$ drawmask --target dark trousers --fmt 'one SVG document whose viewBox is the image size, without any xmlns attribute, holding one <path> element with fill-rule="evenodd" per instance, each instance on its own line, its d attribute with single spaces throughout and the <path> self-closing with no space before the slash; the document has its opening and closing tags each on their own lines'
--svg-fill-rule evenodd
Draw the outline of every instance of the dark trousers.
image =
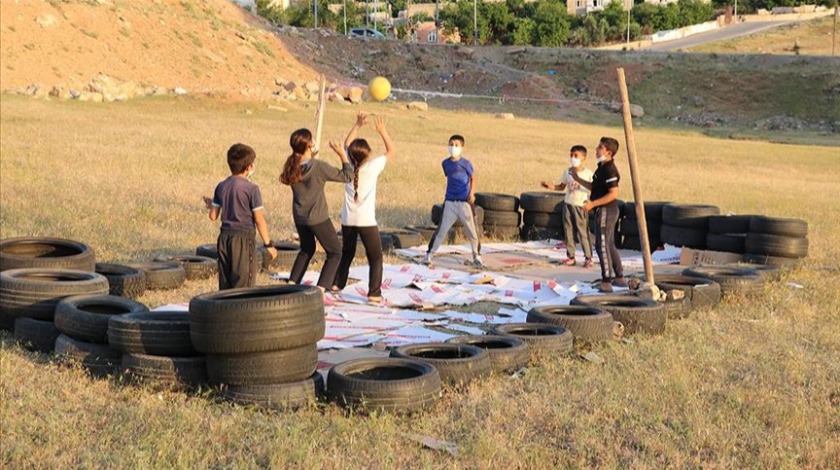
<svg viewBox="0 0 840 470">
<path fill-rule="evenodd" d="M 217 240 L 218 262 L 219 290 L 231 289 L 242 287 L 252 287 L 256 285 L 256 278 L 259 269 L 255 244 L 255 232 L 251 231 L 228 229 L 223 228 Z"/>
<path fill-rule="evenodd" d="M 584 211 L 582 206 L 573 206 L 566 203 L 563 213 L 563 222 L 565 241 L 567 249 L 567 256 L 573 260 L 575 257 L 575 231 L 577 231 L 578 237 L 584 252 L 585 258 L 592 259 L 592 249 L 588 227 L 588 218 Z"/>
<path fill-rule="evenodd" d="M 331 221 L 328 219 L 324 222 L 314 225 L 303 225 L 295 224 L 298 232 L 300 243 L 300 250 L 293 265 L 290 275 L 290 280 L 299 285 L 316 250 L 316 238 L 326 253 L 326 259 L 322 268 L 317 285 L 327 290 L 332 286 L 341 257 L 341 245 Z"/>
<path fill-rule="evenodd" d="M 380 234 L 377 226 L 364 227 L 346 226 L 342 225 L 342 255 L 334 285 L 342 289 L 346 286 L 350 267 L 355 256 L 357 245 L 357 237 L 360 237 L 364 247 L 369 266 L 369 275 L 368 296 L 381 297 L 381 287 L 383 272 L 383 258 Z"/>
<path fill-rule="evenodd" d="M 623 270 L 619 253 L 615 243 L 615 235 L 616 225 L 619 214 L 619 210 L 617 205 L 596 208 L 595 230 L 596 248 L 598 254 L 602 277 L 603 282 L 609 282 L 614 278 L 619 278 L 623 277 Z"/>
</svg>

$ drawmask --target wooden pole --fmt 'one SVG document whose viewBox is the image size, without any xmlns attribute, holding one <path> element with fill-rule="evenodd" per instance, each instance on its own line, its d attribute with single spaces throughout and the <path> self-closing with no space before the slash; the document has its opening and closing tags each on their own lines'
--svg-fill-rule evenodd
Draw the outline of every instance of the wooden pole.
<svg viewBox="0 0 840 470">
<path fill-rule="evenodd" d="M 321 147 L 321 141 L 323 128 L 323 124 L 326 105 L 326 95 L 325 90 L 326 84 L 325 75 L 320 75 L 320 86 L 318 102 L 316 113 L 316 120 L 314 141 L 315 149 L 319 151 Z"/>
<path fill-rule="evenodd" d="M 639 229 L 639 235 L 643 258 L 646 283 L 654 284 L 654 277 L 651 259 L 651 254 L 648 235 L 643 197 L 637 159 L 629 97 L 623 68 L 618 68 L 617 72 L 622 103 L 622 113 L 628 157 L 635 203 L 635 207 Z"/>
</svg>

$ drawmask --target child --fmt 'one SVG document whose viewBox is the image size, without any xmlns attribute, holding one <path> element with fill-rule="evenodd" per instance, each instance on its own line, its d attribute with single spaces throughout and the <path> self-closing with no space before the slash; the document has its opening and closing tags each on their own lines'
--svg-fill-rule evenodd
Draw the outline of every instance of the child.
<svg viewBox="0 0 840 470">
<path fill-rule="evenodd" d="M 589 199 L 590 191 L 584 184 L 591 184 L 593 172 L 583 166 L 588 151 L 583 145 L 575 145 L 570 150 L 570 167 L 565 170 L 561 177 L 559 185 L 544 181 L 540 184 L 546 188 L 562 191 L 567 190 L 564 200 L 565 204 L 563 216 L 564 235 L 567 253 L 567 258 L 562 264 L 566 266 L 575 266 L 575 240 L 574 235 L 576 230 L 585 255 L 584 268 L 592 268 L 592 250 L 588 227 L 588 218 L 584 212 L 583 205 Z"/>
<path fill-rule="evenodd" d="M 254 239 L 256 230 L 260 236 L 266 249 L 273 259 L 278 255 L 269 236 L 259 187 L 249 180 L 255 170 L 255 151 L 247 145 L 236 143 L 227 151 L 227 161 L 232 175 L 216 186 L 213 198 L 204 197 L 205 206 L 209 209 L 209 219 L 215 222 L 220 216 L 222 220 L 220 234 L 217 241 L 219 286 L 220 290 L 255 286 L 258 269 Z"/>
<path fill-rule="evenodd" d="M 443 240 L 457 219 L 466 230 L 471 245 L 473 260 L 470 264 L 475 267 L 482 267 L 483 265 L 479 252 L 479 241 L 474 219 L 473 205 L 475 200 L 475 176 L 472 164 L 466 158 L 460 157 L 466 142 L 462 135 L 452 135 L 449 140 L 448 147 L 449 157 L 443 160 L 442 167 L 447 180 L 445 199 L 442 218 L 432 244 L 422 262 L 422 263 L 431 267 L 433 254 L 438 250 Z"/>
<path fill-rule="evenodd" d="M 346 150 L 354 170 L 353 182 L 345 184 L 345 193 L 343 209 L 341 214 L 343 247 L 341 260 L 332 290 L 339 291 L 346 286 L 349 270 L 355 255 L 358 236 L 362 240 L 369 266 L 368 299 L 370 303 L 376 304 L 382 301 L 381 288 L 383 265 L 383 257 L 380 237 L 375 214 L 376 193 L 378 176 L 384 169 L 387 161 L 395 156 L 393 143 L 385 127 L 385 120 L 377 116 L 374 125 L 385 145 L 385 154 L 371 158 L 371 148 L 366 140 L 356 138 L 359 129 L 365 125 L 367 115 L 360 111 L 357 115 L 356 122 L 345 139 L 343 148 L 333 141 L 329 144 L 337 154 L 343 155 Z"/>
<path fill-rule="evenodd" d="M 316 248 L 316 238 L 326 252 L 326 259 L 322 268 L 317 285 L 323 291 L 330 288 L 333 284 L 340 260 L 341 246 L 334 228 L 330 219 L 324 189 L 327 181 L 348 183 L 353 179 L 353 169 L 343 152 L 339 156 L 342 163 L 342 169 L 335 168 L 314 157 L 312 134 L 308 129 L 298 129 L 290 135 L 290 145 L 293 153 L 288 156 L 280 176 L 281 183 L 291 186 L 293 193 L 293 218 L 299 237 L 301 247 L 291 270 L 290 280 L 297 284 L 301 282 Z"/>
<path fill-rule="evenodd" d="M 612 292 L 612 285 L 621 286 L 627 285 L 623 277 L 623 270 L 619 253 L 614 240 L 615 229 L 619 213 L 616 201 L 618 197 L 620 176 L 613 159 L 619 148 L 619 144 L 616 139 L 608 137 L 602 137 L 596 149 L 598 167 L 594 173 L 591 185 L 591 200 L 585 203 L 583 207 L 585 211 L 596 209 L 596 223 L 595 230 L 596 244 L 602 276 L 600 286 L 601 292 Z"/>
</svg>

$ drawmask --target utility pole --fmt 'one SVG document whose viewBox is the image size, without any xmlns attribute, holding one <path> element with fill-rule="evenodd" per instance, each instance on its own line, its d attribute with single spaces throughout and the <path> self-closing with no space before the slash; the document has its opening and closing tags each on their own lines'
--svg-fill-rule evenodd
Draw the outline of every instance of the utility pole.
<svg viewBox="0 0 840 470">
<path fill-rule="evenodd" d="M 344 25 L 344 34 L 346 37 L 348 33 L 347 28 L 347 14 L 346 10 L 347 6 L 346 0 L 343 1 Z"/>
<path fill-rule="evenodd" d="M 477 0 L 474 0 L 474 45 L 477 46 L 478 44 L 478 40 L 477 19 Z"/>
<path fill-rule="evenodd" d="M 734 13 L 735 21 L 737 24 L 737 11 L 738 1 L 736 0 L 734 2 Z"/>
<path fill-rule="evenodd" d="M 628 6 L 627 15 L 627 38 L 626 40 L 627 44 L 627 48 L 629 51 L 630 41 L 630 32 L 631 12 L 631 8 L 632 7 Z"/>
<path fill-rule="evenodd" d="M 318 0 L 313 0 L 314 8 L 314 28 L 317 29 L 318 27 Z"/>
<path fill-rule="evenodd" d="M 837 25 L 838 19 L 838 0 L 835 0 L 834 14 L 834 18 L 832 36 L 832 56 L 836 55 L 835 54 L 836 40 Z"/>
<path fill-rule="evenodd" d="M 439 0 L 435 0 L 435 11 L 434 15 L 435 27 L 438 28 L 440 24 L 439 21 Z"/>
</svg>

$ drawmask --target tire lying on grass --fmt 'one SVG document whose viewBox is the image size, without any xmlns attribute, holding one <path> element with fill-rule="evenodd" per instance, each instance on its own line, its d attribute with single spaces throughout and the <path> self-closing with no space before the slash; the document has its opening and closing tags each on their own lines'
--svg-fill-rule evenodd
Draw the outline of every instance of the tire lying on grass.
<svg viewBox="0 0 840 470">
<path fill-rule="evenodd" d="M 461 335 L 447 340 L 447 343 L 472 345 L 480 348 L 486 350 L 489 354 L 492 371 L 496 373 L 508 373 L 525 366 L 527 366 L 530 360 L 530 349 L 527 343 L 519 339 L 512 336 L 494 335 Z"/>
<path fill-rule="evenodd" d="M 28 349 L 40 352 L 48 353 L 54 350 L 56 340 L 61 333 L 55 326 L 53 322 L 39 320 L 23 317 L 18 317 L 14 323 L 14 338 L 24 347 Z"/>
<path fill-rule="evenodd" d="M 397 347 L 391 351 L 391 357 L 414 359 L 428 362 L 436 368 L 443 383 L 453 386 L 463 386 L 474 380 L 489 376 L 492 366 L 489 352 L 484 349 L 467 344 L 447 343 L 419 343 Z"/>
<path fill-rule="evenodd" d="M 310 344 L 282 350 L 241 354 L 226 354 L 222 355 L 210 354 L 206 355 L 207 374 L 210 381 L 215 384 L 238 385 L 249 385 L 270 384 L 301 381 L 308 377 L 316 370 L 317 360 L 317 347 L 314 342 Z"/>
<path fill-rule="evenodd" d="M 113 316 L 108 320 L 108 340 L 111 347 L 124 353 L 167 356 L 187 357 L 197 355 L 197 351 L 192 345 L 190 333 L 190 320 L 189 313 L 185 311 L 152 311 Z"/>
<path fill-rule="evenodd" d="M 760 254 L 744 253 L 743 256 L 743 261 L 749 264 L 771 266 L 781 268 L 795 268 L 801 265 L 803 259 L 799 258 L 790 258 L 773 256 Z"/>
<path fill-rule="evenodd" d="M 808 254 L 808 239 L 803 237 L 798 238 L 785 236 L 757 233 L 747 233 L 745 243 L 745 251 L 754 254 L 790 258 L 805 258 Z"/>
<path fill-rule="evenodd" d="M 187 280 L 196 280 L 207 279 L 215 276 L 218 271 L 218 264 L 216 259 L 202 256 L 178 255 L 176 256 L 158 256 L 153 260 L 157 262 L 173 262 L 177 263 L 184 268 Z"/>
<path fill-rule="evenodd" d="M 0 272 L 0 322 L 8 329 L 12 329 L 15 318 L 24 317 L 52 321 L 58 301 L 65 297 L 78 294 L 108 294 L 108 280 L 95 272 L 63 269 L 25 268 Z"/>
<path fill-rule="evenodd" d="M 260 249 L 261 263 L 262 269 L 265 270 L 285 268 L 291 269 L 292 266 L 300 250 L 300 245 L 292 242 L 273 242 L 273 246 L 277 251 L 277 256 L 273 259 L 271 259 L 267 251 L 263 249 Z"/>
<path fill-rule="evenodd" d="M 722 295 L 749 295 L 758 293 L 762 288 L 765 281 L 763 275 L 754 269 L 728 266 L 699 266 L 686 269 L 681 273 L 685 276 L 696 277 L 711 279 L 720 285 Z"/>
<path fill-rule="evenodd" d="M 568 306 L 551 306 L 535 307 L 528 312 L 526 322 L 531 323 L 540 323 L 558 325 L 570 331 L 574 336 L 575 340 L 595 342 L 606 341 L 612 338 L 614 320 L 611 314 L 597 308 L 583 306 L 572 305 Z"/>
<path fill-rule="evenodd" d="M 175 289 L 181 286 L 184 282 L 186 278 L 186 271 L 178 262 L 155 262 L 131 263 L 126 263 L 127 266 L 143 271 L 146 277 L 146 288 L 149 290 L 166 290 Z"/>
<path fill-rule="evenodd" d="M 275 384 L 231 386 L 225 388 L 224 393 L 225 398 L 235 403 L 243 405 L 253 405 L 261 408 L 282 411 L 299 409 L 315 403 L 325 397 L 325 383 L 322 375 L 316 371 L 309 377 L 303 380 L 294 382 Z"/>
<path fill-rule="evenodd" d="M 388 235 L 392 238 L 394 248 L 398 249 L 409 248 L 422 245 L 424 244 L 424 237 L 418 232 L 405 229 L 384 229 L 381 233 Z"/>
<path fill-rule="evenodd" d="M 79 295 L 64 298 L 57 303 L 54 321 L 60 332 L 78 340 L 94 343 L 107 343 L 109 320 L 111 316 L 149 311 L 147 306 L 133 300 L 121 297 L 109 295 Z"/>
<path fill-rule="evenodd" d="M 19 237 L 0 240 L 0 272 L 11 269 L 34 268 L 69 269 L 93 272 L 95 264 L 95 253 L 91 247 L 83 243 L 67 239 L 43 237 Z"/>
<path fill-rule="evenodd" d="M 192 389 L 207 381 L 206 365 L 204 356 L 185 357 L 174 357 L 137 354 L 127 354 L 122 356 L 122 368 L 128 379 L 144 385 L 171 390 L 187 390 Z"/>
<path fill-rule="evenodd" d="M 561 214 L 563 210 L 565 195 L 557 192 L 523 192 L 520 196 L 521 207 L 526 211 Z"/>
<path fill-rule="evenodd" d="M 665 301 L 661 302 L 664 306 L 667 318 L 675 320 L 680 319 L 688 318 L 691 311 L 691 300 L 686 296 L 679 299 L 666 299 Z"/>
<path fill-rule="evenodd" d="M 101 376 L 111 374 L 118 371 L 121 363 L 121 353 L 105 345 L 85 342 L 76 340 L 66 335 L 62 334 L 57 339 L 55 345 L 55 351 L 61 358 L 70 363 L 74 363 L 79 364 L 90 372 L 93 376 Z"/>
<path fill-rule="evenodd" d="M 556 354 L 566 354 L 572 351 L 573 345 L 573 334 L 567 329 L 557 325 L 541 323 L 511 323 L 497 326 L 493 330 L 495 334 L 510 336 L 520 339 L 528 343 L 532 352 Z"/>
<path fill-rule="evenodd" d="M 210 244 L 203 244 L 198 246 L 195 251 L 195 255 L 198 256 L 206 257 L 218 260 L 218 252 L 217 245 L 214 243 Z"/>
<path fill-rule="evenodd" d="M 657 274 L 655 277 L 655 284 L 662 290 L 680 290 L 685 293 L 685 297 L 689 299 L 691 309 L 712 307 L 718 304 L 721 298 L 721 286 L 716 282 L 707 278 L 678 275 L 661 275 Z"/>
<path fill-rule="evenodd" d="M 572 299 L 571 305 L 580 305 L 598 308 L 608 312 L 612 315 L 615 321 L 621 322 L 624 326 L 626 334 L 644 333 L 657 335 L 664 333 L 667 315 L 664 305 L 653 300 L 641 298 L 629 295 L 588 295 L 578 296 Z"/>
<path fill-rule="evenodd" d="M 394 412 L 409 413 L 429 408 L 441 395 L 441 380 L 438 371 L 430 363 L 412 359 L 390 358 L 364 358 L 347 361 L 337 365 L 329 370 L 327 381 L 327 395 L 330 400 L 343 407 L 364 411 L 380 410 Z"/>
<path fill-rule="evenodd" d="M 757 215 L 751 217 L 749 227 L 749 232 L 789 237 L 803 238 L 807 236 L 808 232 L 808 225 L 806 221 L 799 219 L 777 218 Z"/>
<path fill-rule="evenodd" d="M 735 263 L 736 264 L 727 265 L 725 266 L 730 266 L 754 269 L 763 275 L 768 282 L 777 282 L 781 279 L 783 272 L 783 268 L 778 266 L 761 264 Z"/>
<path fill-rule="evenodd" d="M 423 243 L 429 243 L 433 237 L 437 231 L 437 227 L 433 225 L 410 225 L 403 228 L 406 230 L 411 231 L 420 234 L 423 240 Z"/>
<path fill-rule="evenodd" d="M 286 349 L 313 344 L 323 338 L 325 329 L 323 295 L 317 287 L 298 285 L 276 286 L 233 289 L 194 296 L 189 305 L 191 339 L 193 344 L 198 351 L 210 354 L 235 354 Z"/>
<path fill-rule="evenodd" d="M 104 276 L 108 280 L 109 286 L 109 294 L 132 299 L 136 299 L 142 296 L 146 290 L 146 280 L 145 273 L 141 270 L 124 265 L 111 263 L 96 263 L 95 268 L 95 272 Z"/>
</svg>

